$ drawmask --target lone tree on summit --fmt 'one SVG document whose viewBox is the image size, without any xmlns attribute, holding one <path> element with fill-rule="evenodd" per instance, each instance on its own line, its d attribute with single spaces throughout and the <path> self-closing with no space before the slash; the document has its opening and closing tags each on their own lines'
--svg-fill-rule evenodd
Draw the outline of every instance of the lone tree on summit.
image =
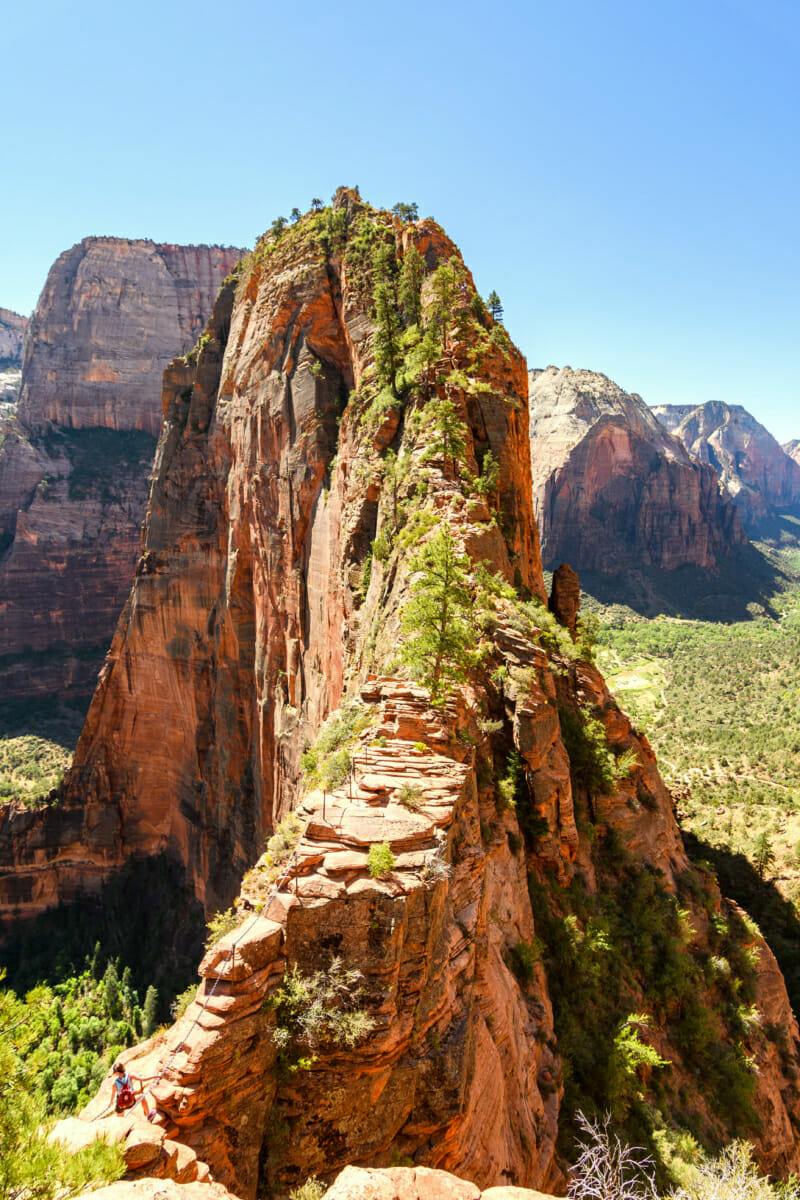
<svg viewBox="0 0 800 1200">
<path fill-rule="evenodd" d="M 403 612 L 401 620 L 404 639 L 400 649 L 401 659 L 412 677 L 430 690 L 432 703 L 437 703 L 450 685 L 465 681 L 474 660 L 475 633 L 471 619 L 473 606 L 471 580 L 471 562 L 467 555 L 459 551 L 449 527 L 445 525 L 425 543 L 411 561 L 411 569 L 420 574 L 412 584 L 411 597 Z"/>
</svg>

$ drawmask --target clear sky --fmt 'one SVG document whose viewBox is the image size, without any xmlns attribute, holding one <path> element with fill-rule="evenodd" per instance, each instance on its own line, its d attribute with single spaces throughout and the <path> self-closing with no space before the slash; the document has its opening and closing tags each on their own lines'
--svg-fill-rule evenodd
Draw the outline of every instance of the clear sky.
<svg viewBox="0 0 800 1200">
<path fill-rule="evenodd" d="M 0 305 L 29 313 L 56 255 L 86 235 L 112 234 L 166 241 L 250 245 L 275 217 L 352 184 L 374 205 L 414 200 L 457 240 L 483 294 L 496 288 L 504 304 L 507 329 L 535 367 L 552 363 L 601 371 L 651 403 L 698 403 L 712 398 L 745 405 L 781 440 L 800 436 L 800 147 L 798 143 L 800 10 L 795 0 L 461 0 L 279 4 L 269 0 L 142 0 L 132 5 L 86 0 L 31 0 L 6 7 L 0 25 L 4 101 L 2 186 L 0 190 Z"/>
</svg>

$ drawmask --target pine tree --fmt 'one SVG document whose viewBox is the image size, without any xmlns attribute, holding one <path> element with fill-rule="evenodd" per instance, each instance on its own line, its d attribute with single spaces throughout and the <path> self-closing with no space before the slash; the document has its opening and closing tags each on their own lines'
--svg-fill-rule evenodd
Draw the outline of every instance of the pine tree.
<svg viewBox="0 0 800 1200">
<path fill-rule="evenodd" d="M 774 864 L 775 858 L 775 854 L 770 841 L 769 833 L 764 829 L 756 839 L 754 850 L 753 862 L 760 878 L 764 879 L 767 871 Z"/>
<path fill-rule="evenodd" d="M 156 1029 L 157 1025 L 158 991 L 152 984 L 148 987 L 145 999 L 142 1022 L 143 1036 L 150 1037 Z"/>
<path fill-rule="evenodd" d="M 474 660 L 475 631 L 472 620 L 471 562 L 467 555 L 459 551 L 449 527 L 445 525 L 429 540 L 411 560 L 410 568 L 419 575 L 412 584 L 410 598 L 401 616 L 404 640 L 400 650 L 401 659 L 411 675 L 430 690 L 432 703 L 437 703 L 449 685 L 464 681 Z"/>
<path fill-rule="evenodd" d="M 407 203 L 399 202 L 392 207 L 392 213 L 405 223 L 418 221 L 418 207 L 417 203 Z"/>
<path fill-rule="evenodd" d="M 499 295 L 493 290 L 487 298 L 486 305 L 492 317 L 495 322 L 502 323 L 503 319 L 504 311 Z"/>
<path fill-rule="evenodd" d="M 391 247 L 382 243 L 376 249 L 373 259 L 373 270 L 374 284 L 373 297 L 376 323 L 374 339 L 374 350 L 377 375 L 380 382 L 395 391 L 395 379 L 400 360 L 400 340 L 401 332 L 394 287 L 393 273 L 395 260 Z"/>
<path fill-rule="evenodd" d="M 414 246 L 410 246 L 403 257 L 398 290 L 398 299 L 406 326 L 421 325 L 422 318 L 421 297 L 421 286 L 424 273 L 424 262 L 421 256 Z"/>
<path fill-rule="evenodd" d="M 421 462 L 425 464 L 438 459 L 442 460 L 445 474 L 447 473 L 448 461 L 452 464 L 453 475 L 457 477 L 459 466 L 463 460 L 466 449 L 467 427 L 461 418 L 454 402 L 446 397 L 429 400 L 423 411 L 423 418 L 426 424 L 427 445 L 421 456 Z"/>
<path fill-rule="evenodd" d="M 301 213 L 298 207 L 294 207 L 291 211 L 290 218 L 292 223 L 295 224 L 301 219 Z"/>
<path fill-rule="evenodd" d="M 106 1009 L 112 1018 L 119 1019 L 122 1011 L 122 1002 L 117 971 L 114 962 L 110 960 L 103 978 L 103 990 Z"/>
</svg>

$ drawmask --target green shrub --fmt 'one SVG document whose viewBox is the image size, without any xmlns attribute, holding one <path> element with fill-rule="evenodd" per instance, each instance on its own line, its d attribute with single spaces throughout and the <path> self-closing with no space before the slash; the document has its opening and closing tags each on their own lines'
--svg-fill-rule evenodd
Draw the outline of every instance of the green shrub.
<svg viewBox="0 0 800 1200">
<path fill-rule="evenodd" d="M 369 874 L 374 878 L 381 878 L 392 871 L 395 865 L 395 860 L 389 843 L 372 843 L 369 848 L 367 862 Z"/>
<path fill-rule="evenodd" d="M 276 1012 L 276 1025 L 271 1035 L 287 1061 L 287 1053 L 292 1045 L 314 1048 L 322 1042 L 352 1047 L 374 1027 L 375 1021 L 363 1007 L 364 989 L 361 982 L 363 977 L 359 969 L 346 967 L 340 956 L 332 960 L 327 970 L 304 976 L 296 964 L 286 971 L 282 985 L 266 1003 Z M 296 1056 L 292 1065 L 307 1065 L 309 1060 L 298 1060 Z"/>
<path fill-rule="evenodd" d="M 520 941 L 509 950 L 509 964 L 514 975 L 521 984 L 526 985 L 533 981 L 537 957 L 533 946 L 525 941 Z"/>
<path fill-rule="evenodd" d="M 291 1190 L 289 1196 L 290 1200 L 322 1200 L 327 1191 L 327 1187 L 313 1176 L 300 1186 Z"/>
<path fill-rule="evenodd" d="M 208 950 L 239 925 L 242 919 L 234 906 L 226 910 L 220 910 L 208 921 L 207 928 L 206 949 Z"/>
<path fill-rule="evenodd" d="M 570 772 L 573 784 L 590 792 L 611 794 L 623 779 L 629 775 L 636 764 L 637 756 L 635 750 L 631 749 L 616 757 L 608 744 L 605 729 L 600 719 L 586 706 L 577 711 L 566 705 L 559 705 L 559 716 L 564 744 L 570 761 Z"/>
</svg>

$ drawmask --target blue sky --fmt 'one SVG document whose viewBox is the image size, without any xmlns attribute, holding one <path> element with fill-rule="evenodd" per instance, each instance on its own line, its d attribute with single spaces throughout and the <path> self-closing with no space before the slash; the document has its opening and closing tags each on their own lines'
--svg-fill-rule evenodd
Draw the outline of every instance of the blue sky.
<svg viewBox="0 0 800 1200">
<path fill-rule="evenodd" d="M 423 215 L 434 215 L 459 244 L 482 292 L 499 291 L 509 331 L 533 365 L 568 364 L 604 372 L 651 403 L 699 403 L 710 398 L 744 404 L 782 440 L 800 435 L 800 278 L 798 100 L 800 8 L 787 0 L 636 0 L 408 2 L 391 6 L 352 0 L 295 4 L 166 0 L 128 5 L 30 0 L 3 13 L 4 179 L 0 194 L 0 305 L 30 312 L 55 257 L 83 236 L 99 234 L 250 245 L 275 216 L 330 196 L 340 183 L 355 184 L 374 205 L 416 200 Z"/>
</svg>

